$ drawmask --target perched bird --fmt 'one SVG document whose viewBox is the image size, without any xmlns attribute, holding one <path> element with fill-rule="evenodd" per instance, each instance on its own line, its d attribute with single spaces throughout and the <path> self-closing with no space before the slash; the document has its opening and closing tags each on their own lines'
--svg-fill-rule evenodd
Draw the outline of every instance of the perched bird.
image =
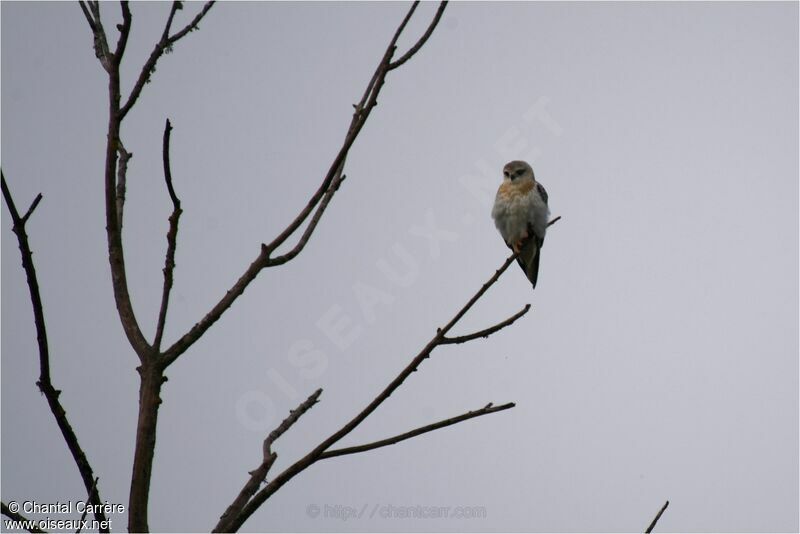
<svg viewBox="0 0 800 534">
<path fill-rule="evenodd" d="M 503 181 L 497 192 L 492 214 L 496 226 L 507 245 L 518 254 L 517 260 L 534 288 L 537 283 L 541 249 L 546 231 L 549 217 L 548 196 L 544 187 L 536 181 L 531 167 L 527 162 L 516 160 L 506 164 L 503 169 Z"/>
</svg>

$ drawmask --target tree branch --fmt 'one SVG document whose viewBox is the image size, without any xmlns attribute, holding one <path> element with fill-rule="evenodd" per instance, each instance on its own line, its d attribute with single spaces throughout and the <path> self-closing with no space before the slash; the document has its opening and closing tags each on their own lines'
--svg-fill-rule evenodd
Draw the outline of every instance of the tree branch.
<svg viewBox="0 0 800 534">
<path fill-rule="evenodd" d="M 126 151 L 120 139 L 118 143 L 119 160 L 117 172 L 116 199 L 117 218 L 119 223 L 120 231 L 123 225 L 123 218 L 124 206 L 126 195 L 126 179 L 128 163 L 133 154 Z"/>
<path fill-rule="evenodd" d="M 130 297 L 128 292 L 121 238 L 121 219 L 117 209 L 124 204 L 124 183 L 127 160 L 130 156 L 122 146 L 119 134 L 121 120 L 118 116 L 120 95 L 120 83 L 119 66 L 125 46 L 122 34 L 128 31 L 130 26 L 130 15 L 127 4 L 123 4 L 124 23 L 120 26 L 121 36 L 116 56 L 111 61 L 100 16 L 100 9 L 97 1 L 80 4 L 95 37 L 95 48 L 109 76 L 109 118 L 106 149 L 106 159 L 104 172 L 105 184 L 106 225 L 108 237 L 109 258 L 115 299 L 124 331 L 131 345 L 140 357 L 148 352 L 150 348 L 140 330 L 130 302 Z M 118 168 L 118 156 L 122 161 L 122 168 Z"/>
<path fill-rule="evenodd" d="M 164 352 L 165 366 L 169 366 L 207 331 L 233 303 L 264 268 L 283 264 L 291 260 L 301 252 L 316 228 L 330 201 L 345 178 L 343 174 L 345 160 L 350 149 L 377 103 L 377 98 L 385 81 L 397 39 L 416 8 L 417 2 L 411 8 L 390 42 L 360 101 L 356 106 L 342 146 L 333 161 L 323 181 L 302 210 L 288 226 L 274 239 L 268 244 L 263 244 L 260 253 L 243 274 L 210 311 L 185 334 Z M 272 253 L 299 229 L 313 211 L 314 216 L 295 247 L 284 255 L 272 258 Z"/>
<path fill-rule="evenodd" d="M 117 44 L 116 50 L 114 54 L 114 61 L 116 65 L 119 65 L 124 54 L 130 32 L 132 22 L 132 18 L 128 2 L 124 0 L 120 1 L 123 20 L 123 24 L 117 26 L 120 32 L 120 35 Z"/>
<path fill-rule="evenodd" d="M 91 503 L 97 505 L 95 515 L 98 521 L 106 521 L 102 509 L 98 491 L 92 492 L 95 478 L 92 468 L 68 420 L 66 412 L 59 400 L 61 392 L 52 385 L 50 373 L 49 350 L 43 308 L 37 276 L 25 226 L 28 219 L 42 198 L 40 193 L 27 211 L 24 217 L 20 217 L 3 174 L 0 170 L 0 180 L 2 184 L 2 193 L 11 214 L 13 225 L 12 230 L 16 234 L 21 256 L 23 268 L 26 274 L 30 297 L 33 309 L 39 354 L 40 376 L 36 384 L 46 400 L 74 460 L 90 498 Z M 109 532 L 106 528 L 103 532 Z"/>
<path fill-rule="evenodd" d="M 93 33 L 93 45 L 96 56 L 105 70 L 110 73 L 112 67 L 110 57 L 110 53 L 100 15 L 99 3 L 95 1 L 89 1 L 88 5 L 81 0 L 79 4 Z"/>
<path fill-rule="evenodd" d="M 196 15 L 194 19 L 181 30 L 172 36 L 168 38 L 169 44 L 173 44 L 182 38 L 188 33 L 198 29 L 198 25 L 203 18 L 213 5 L 215 1 L 208 1 L 204 6 L 200 12 Z"/>
<path fill-rule="evenodd" d="M 271 451 L 271 447 L 274 442 L 292 427 L 299 419 L 303 415 L 313 407 L 318 402 L 323 390 L 320 388 L 314 392 L 302 403 L 295 409 L 290 411 L 290 414 L 282 421 L 280 425 L 269 434 L 265 440 L 263 446 L 265 453 Z"/>
<path fill-rule="evenodd" d="M 80 517 L 79 522 L 79 528 L 77 529 L 75 534 L 79 534 L 82 530 L 84 521 L 87 515 L 88 511 L 88 507 L 86 507 Z M 93 486 L 90 492 L 89 491 L 88 499 L 91 499 L 92 495 L 95 493 L 97 484 L 100 478 L 95 478 Z"/>
<path fill-rule="evenodd" d="M 169 219 L 169 229 L 167 235 L 167 249 L 165 257 L 165 265 L 163 271 L 164 279 L 161 302 L 153 345 L 156 351 L 160 350 L 171 291 L 173 284 L 173 273 L 175 265 L 174 259 L 177 245 L 177 237 L 179 220 L 182 212 L 180 205 L 180 201 L 175 193 L 172 181 L 169 151 L 170 145 L 170 134 L 172 129 L 171 122 L 167 118 L 163 138 L 163 159 L 164 175 L 169 194 L 173 204 L 173 211 Z"/>
<path fill-rule="evenodd" d="M 389 55 L 393 56 L 396 51 L 396 44 L 407 25 L 413 16 L 420 2 L 419 0 L 415 0 L 412 4 L 403 20 L 395 32 L 388 48 Z M 387 69 L 391 62 L 389 57 L 389 61 L 386 61 Z"/>
<path fill-rule="evenodd" d="M 436 347 L 442 344 L 447 334 L 485 292 L 491 287 L 516 259 L 516 253 L 507 258 L 495 273 L 444 327 L 437 330 L 435 335 L 428 343 L 396 377 L 360 412 L 347 423 L 317 446 L 303 457 L 287 468 L 257 493 L 253 497 L 243 508 L 240 514 L 228 523 L 225 530 L 234 531 L 238 530 L 247 519 L 273 494 L 285 483 L 320 459 L 323 454 L 334 444 L 347 435 L 359 425 L 398 389 L 409 376 L 416 371 L 423 361 L 428 358 Z"/>
<path fill-rule="evenodd" d="M 32 524 L 29 519 L 20 514 L 16 512 L 11 511 L 8 507 L 5 502 L 0 502 L 0 510 L 4 516 L 5 515 L 11 519 L 17 521 L 21 523 Z M 34 533 L 42 533 L 47 532 L 35 526 L 32 527 L 25 530 L 29 532 Z"/>
<path fill-rule="evenodd" d="M 29 207 L 25 214 L 21 218 L 21 224 L 24 225 L 32 214 L 42 199 L 43 198 L 41 193 L 37 194 L 37 195 L 32 203 Z M 10 195 L 9 198 L 10 200 Z"/>
<path fill-rule="evenodd" d="M 530 304 L 526 304 L 524 308 L 509 318 L 493 326 L 471 334 L 454 337 L 444 337 L 439 344 L 459 344 L 480 338 L 487 338 L 494 333 L 512 324 L 528 312 L 530 308 Z"/>
<path fill-rule="evenodd" d="M 346 157 L 372 110 L 377 104 L 377 98 L 384 83 L 388 65 L 398 34 L 396 34 L 386 51 L 367 87 L 360 103 L 356 106 L 342 146 L 337 154 L 320 186 L 309 200 L 307 204 L 289 225 L 271 242 L 263 247 L 269 255 L 285 242 L 303 223 L 326 194 L 331 190 L 331 197 L 339 187 L 331 187 L 335 179 L 342 174 Z M 401 26 L 405 26 L 408 16 Z M 409 13 L 413 13 L 414 6 Z"/>
<path fill-rule="evenodd" d="M 141 363 L 137 369 L 141 375 L 139 407 L 128 510 L 128 530 L 140 532 L 148 531 L 148 513 L 149 491 L 156 436 L 158 409 L 161 403 L 160 390 L 164 380 L 163 369 L 157 353 L 144 337 L 132 306 L 127 278 L 121 227 L 122 221 L 118 208 L 125 195 L 118 196 L 120 175 L 124 178 L 126 170 L 118 158 L 126 158 L 121 141 L 120 132 L 124 114 L 120 113 L 121 94 L 120 71 L 132 19 L 127 3 L 122 2 L 123 24 L 119 26 L 120 36 L 115 54 L 112 59 L 106 54 L 102 60 L 108 74 L 108 123 L 104 173 L 106 226 L 109 264 L 116 307 L 124 333 Z M 88 8 L 92 13 L 96 29 L 95 38 L 99 33 L 105 43 L 97 2 L 90 2 Z M 90 487 L 91 481 L 85 480 L 85 484 Z"/>
<path fill-rule="evenodd" d="M 194 30 L 202 19 L 214 4 L 213 0 L 206 3 L 202 9 L 189 24 L 176 34 L 170 37 L 169 34 L 175 13 L 177 10 L 182 8 L 181 3 L 177 1 L 173 2 L 161 39 L 156 44 L 148 59 L 145 63 L 127 100 L 121 107 L 119 111 L 120 118 L 124 118 L 136 102 L 140 95 L 145 85 L 154 71 L 158 61 L 165 51 L 169 50 L 175 43 L 189 32 Z"/>
<path fill-rule="evenodd" d="M 180 210 L 180 201 L 175 192 L 172 180 L 170 158 L 170 138 L 172 129 L 171 122 L 166 118 L 162 149 L 164 176 L 170 198 L 173 204 L 174 210 Z"/>
<path fill-rule="evenodd" d="M 220 301 L 197 323 L 185 334 L 163 353 L 163 364 L 166 368 L 173 363 L 212 326 L 243 292 L 256 277 L 264 267 L 267 259 L 266 251 L 262 248 L 261 252 L 237 281 L 226 293 Z"/>
<path fill-rule="evenodd" d="M 99 26 L 99 21 L 101 20 L 99 6 L 99 0 L 89 0 L 88 4 L 89 8 L 92 13 L 95 20 Z"/>
<path fill-rule="evenodd" d="M 78 2 L 81 9 L 93 33 L 96 32 L 96 24 L 93 17 L 88 8 L 84 0 L 79 0 Z"/>
<path fill-rule="evenodd" d="M 297 420 L 317 403 L 323 389 L 318 389 L 295 409 L 290 411 L 289 416 L 275 429 L 268 435 L 263 444 L 263 460 L 259 467 L 249 473 L 251 476 L 235 499 L 222 515 L 213 532 L 223 532 L 227 530 L 227 522 L 232 518 L 238 516 L 242 509 L 255 493 L 265 479 L 277 456 L 271 449 L 272 444 L 294 424 Z"/>
<path fill-rule="evenodd" d="M 330 167 L 323 182 L 304 208 L 285 230 L 266 246 L 269 255 L 282 244 L 299 228 L 332 185 L 336 178 L 343 172 L 345 160 L 350 148 L 366 122 L 372 110 L 377 104 L 377 98 L 385 81 L 386 76 L 390 70 L 391 60 L 396 49 L 396 43 L 417 8 L 419 1 L 415 1 L 396 31 L 363 94 L 359 104 L 355 105 L 355 110 L 342 147 Z M 335 192 L 339 185 L 332 189 Z M 440 6 L 440 10 L 444 10 L 444 6 Z"/>
<path fill-rule="evenodd" d="M 515 403 L 509 403 L 494 407 L 491 403 L 483 408 L 476 410 L 415 429 L 405 433 L 378 441 L 357 446 L 330 450 L 325 452 L 320 455 L 319 460 L 323 459 L 364 452 L 398 443 L 408 439 L 474 418 L 493 413 L 506 410 L 515 407 Z"/>
<path fill-rule="evenodd" d="M 182 1 L 178 0 L 174 0 L 171 7 L 170 11 L 164 30 L 163 30 L 161 39 L 166 42 L 169 38 L 169 34 L 176 12 L 183 9 Z"/>
<path fill-rule="evenodd" d="M 120 64 L 123 58 L 119 55 L 114 57 L 113 61 L 108 62 L 108 78 L 109 114 L 104 172 L 106 225 L 109 259 L 115 302 L 123 329 L 131 345 L 141 360 L 151 356 L 152 350 L 142 333 L 132 306 L 128 287 L 121 231 L 121 219 L 117 209 L 119 202 L 117 184 L 119 177 L 118 160 L 121 145 L 120 132 L 122 119 L 119 115 L 120 93 Z M 90 2 L 89 7 L 94 14 L 94 19 L 98 28 L 102 29 L 99 17 L 99 7 L 96 2 Z M 125 51 L 123 45 L 117 50 L 121 53 Z"/>
<path fill-rule="evenodd" d="M 644 534 L 650 534 L 653 530 L 659 520 L 664 512 L 667 508 L 669 504 L 668 499 L 656 515 L 646 530 Z"/>
<path fill-rule="evenodd" d="M 281 265 L 291 260 L 301 252 L 309 240 L 333 196 L 338 190 L 340 186 L 346 178 L 341 172 L 343 164 L 330 187 L 323 197 L 306 229 L 298 242 L 292 250 L 280 256 L 268 259 L 268 266 L 276 266 Z"/>
<path fill-rule="evenodd" d="M 399 67 L 412 58 L 421 48 L 429 38 L 438 24 L 448 3 L 447 0 L 441 2 L 439 7 L 434 17 L 425 32 L 415 44 L 402 56 L 397 60 L 391 63 L 388 67 L 389 71 Z"/>
</svg>

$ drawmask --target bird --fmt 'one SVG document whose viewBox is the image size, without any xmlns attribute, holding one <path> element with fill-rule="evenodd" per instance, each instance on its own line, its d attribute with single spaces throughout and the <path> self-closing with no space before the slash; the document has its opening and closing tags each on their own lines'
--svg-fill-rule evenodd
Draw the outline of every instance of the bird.
<svg viewBox="0 0 800 534">
<path fill-rule="evenodd" d="M 518 254 L 517 261 L 535 290 L 537 284 L 541 250 L 548 224 L 549 213 L 548 202 L 548 195 L 541 183 L 537 182 L 531 166 L 525 161 L 515 160 L 506 164 L 503 169 L 503 180 L 498 189 L 492 211 L 492 217 L 499 232 L 508 247 Z"/>
</svg>

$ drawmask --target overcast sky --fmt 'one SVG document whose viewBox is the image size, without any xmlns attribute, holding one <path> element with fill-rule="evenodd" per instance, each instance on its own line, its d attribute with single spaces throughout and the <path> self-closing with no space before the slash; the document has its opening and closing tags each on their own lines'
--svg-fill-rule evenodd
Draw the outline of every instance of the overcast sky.
<svg viewBox="0 0 800 534">
<path fill-rule="evenodd" d="M 218 324 L 169 370 L 160 412 L 149 525 L 156 531 L 208 531 L 259 462 L 264 435 L 316 387 L 325 388 L 320 403 L 277 443 L 276 473 L 301 456 L 368 403 L 492 274 L 509 254 L 488 215 L 504 162 L 527 158 L 549 193 L 552 213 L 564 218 L 548 231 L 536 292 L 514 265 L 455 330 L 463 334 L 496 323 L 531 302 L 532 310 L 520 322 L 487 340 L 439 349 L 343 446 L 372 441 L 482 406 L 514 401 L 517 407 L 366 454 L 325 460 L 290 481 L 245 524 L 246 531 L 642 531 L 667 498 L 671 503 L 657 531 L 798 531 L 798 3 L 451 3 L 431 40 L 413 60 L 389 75 L 378 105 L 347 160 L 347 179 L 302 255 L 285 266 L 265 271 Z M 174 293 L 164 340 L 170 344 L 208 311 L 268 242 L 290 221 L 315 190 L 342 141 L 352 111 L 408 3 L 225 3 L 215 6 L 200 27 L 166 55 L 122 129 L 130 160 L 124 236 L 134 308 L 148 338 L 154 332 L 170 203 L 160 170 L 163 120 L 172 119 L 173 182 L 183 204 Z M 127 505 L 138 393 L 137 358 L 125 339 L 114 307 L 105 244 L 102 168 L 107 119 L 107 81 L 92 49 L 91 33 L 76 3 L 2 3 L 2 169 L 21 210 L 40 192 L 45 196 L 28 225 L 46 312 L 54 383 L 98 477 L 103 499 Z M 36 384 L 38 364 L 30 303 L 7 208 L 2 209 L 2 500 L 50 502 L 84 498 L 81 480 Z M 122 78 L 126 92 L 162 30 L 168 4 L 137 4 Z M 473 520 L 383 518 L 388 506 L 469 507 L 486 512 Z M 424 3 L 399 46 L 405 50 L 423 30 L 436 6 Z M 112 40 L 121 14 L 115 4 L 101 6 Z M 179 18 L 183 25 L 200 6 L 188 3 Z M 114 530 L 126 529 L 125 515 L 112 516 Z M 342 506 L 367 513 L 343 520 Z"/>
</svg>

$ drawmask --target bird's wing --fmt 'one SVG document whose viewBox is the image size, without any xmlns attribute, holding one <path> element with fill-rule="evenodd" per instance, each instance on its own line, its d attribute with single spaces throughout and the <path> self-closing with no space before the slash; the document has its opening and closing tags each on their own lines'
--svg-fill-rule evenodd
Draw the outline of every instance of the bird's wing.
<svg viewBox="0 0 800 534">
<path fill-rule="evenodd" d="M 546 205 L 548 202 L 548 196 L 547 192 L 544 187 L 541 183 L 537 182 L 536 185 L 537 190 Z"/>
<path fill-rule="evenodd" d="M 539 239 L 540 248 L 545 237 L 547 226 L 547 220 L 549 216 L 548 199 L 548 194 L 542 183 L 536 182 L 535 187 L 529 194 L 533 197 L 530 203 L 530 210 L 528 214 L 529 233 L 533 232 Z"/>
<path fill-rule="evenodd" d="M 531 202 L 531 211 L 529 212 L 528 229 L 528 234 L 530 237 L 523 246 L 518 255 L 517 260 L 520 266 L 525 273 L 533 288 L 535 288 L 538 280 L 538 275 L 541 251 L 543 243 L 546 226 L 546 219 L 549 211 L 547 207 L 548 195 L 544 186 L 537 182 L 535 191 L 531 191 L 529 195 L 538 195 L 543 203 Z"/>
</svg>

